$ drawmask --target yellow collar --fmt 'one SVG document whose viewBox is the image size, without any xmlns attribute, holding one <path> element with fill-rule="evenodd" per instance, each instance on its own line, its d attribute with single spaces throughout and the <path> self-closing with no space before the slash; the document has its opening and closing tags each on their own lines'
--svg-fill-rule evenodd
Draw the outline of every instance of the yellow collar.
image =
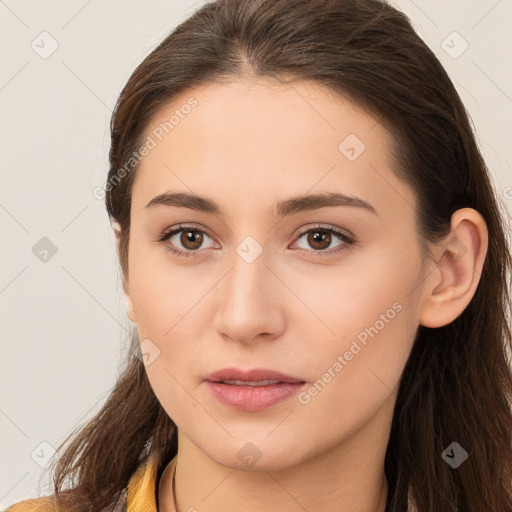
<svg viewBox="0 0 512 512">
<path fill-rule="evenodd" d="M 152 457 L 141 465 L 130 479 L 127 492 L 127 512 L 157 512 L 157 494 L 158 484 L 157 479 L 158 461 L 156 457 Z"/>
</svg>

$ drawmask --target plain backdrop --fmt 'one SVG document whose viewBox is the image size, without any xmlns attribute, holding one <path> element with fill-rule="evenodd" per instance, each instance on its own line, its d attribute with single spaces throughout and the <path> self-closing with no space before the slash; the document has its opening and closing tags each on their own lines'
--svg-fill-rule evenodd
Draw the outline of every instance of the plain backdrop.
<svg viewBox="0 0 512 512">
<path fill-rule="evenodd" d="M 126 354 L 126 334 L 131 324 L 126 316 L 115 246 L 103 201 L 94 198 L 93 189 L 104 184 L 108 172 L 109 121 L 116 98 L 135 67 L 176 26 L 204 2 L 185 0 L 124 0 L 70 0 L 66 2 L 31 0 L 0 0 L 0 233 L 0 303 L 2 355 L 0 359 L 0 509 L 23 499 L 51 493 L 39 480 L 53 450 L 77 425 L 91 417 L 101 406 L 115 382 L 121 358 Z M 512 2 L 508 0 L 402 0 L 391 2 L 409 15 L 419 33 L 445 66 L 472 117 L 482 150 L 493 175 L 496 190 L 506 212 L 512 213 L 512 83 L 511 53 L 512 49 Z"/>
</svg>

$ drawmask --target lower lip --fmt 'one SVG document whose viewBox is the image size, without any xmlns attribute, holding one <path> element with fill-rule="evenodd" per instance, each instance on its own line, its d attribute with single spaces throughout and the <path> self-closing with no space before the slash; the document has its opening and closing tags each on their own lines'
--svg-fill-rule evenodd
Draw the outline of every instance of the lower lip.
<svg viewBox="0 0 512 512">
<path fill-rule="evenodd" d="M 262 386 L 243 386 L 233 385 L 216 382 L 205 381 L 207 386 L 215 397 L 222 403 L 236 409 L 248 411 L 259 411 L 267 408 L 277 403 L 289 398 L 298 393 L 305 383 L 281 383 Z"/>
</svg>

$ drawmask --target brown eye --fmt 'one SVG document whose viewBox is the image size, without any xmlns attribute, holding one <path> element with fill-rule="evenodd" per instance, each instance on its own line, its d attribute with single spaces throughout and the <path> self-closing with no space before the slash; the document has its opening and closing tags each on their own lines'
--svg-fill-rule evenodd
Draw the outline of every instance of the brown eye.
<svg viewBox="0 0 512 512">
<path fill-rule="evenodd" d="M 166 231 L 156 240 L 161 243 L 164 243 L 166 248 L 172 253 L 178 256 L 199 256 L 206 247 L 202 247 L 205 241 L 205 237 L 211 239 L 203 230 L 194 227 L 179 225 L 174 229 Z"/>
<path fill-rule="evenodd" d="M 193 230 L 187 229 L 189 230 L 183 230 L 179 240 L 183 247 L 188 250 L 196 250 L 202 246 L 203 240 L 203 234 L 199 231 Z"/>
<path fill-rule="evenodd" d="M 311 247 L 318 250 L 325 250 L 330 246 L 332 238 L 330 233 L 324 232 L 320 230 L 313 230 L 308 233 L 307 240 Z"/>
<path fill-rule="evenodd" d="M 316 226 L 312 228 L 301 231 L 297 238 L 297 242 L 302 242 L 303 246 L 298 248 L 305 250 L 315 257 L 319 257 L 333 255 L 348 249 L 356 244 L 356 239 L 337 228 L 331 227 Z M 329 248 L 331 244 L 335 243 L 336 239 L 341 242 L 334 246 L 334 248 Z"/>
</svg>

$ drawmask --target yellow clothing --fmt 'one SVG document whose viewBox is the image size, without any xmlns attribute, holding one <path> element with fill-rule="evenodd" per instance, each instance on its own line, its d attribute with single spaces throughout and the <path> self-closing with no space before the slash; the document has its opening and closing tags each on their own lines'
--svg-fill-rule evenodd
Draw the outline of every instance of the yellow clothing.
<svg viewBox="0 0 512 512">
<path fill-rule="evenodd" d="M 157 493 L 158 489 L 157 474 L 157 459 L 154 457 L 141 464 L 128 483 L 127 492 L 126 508 L 119 508 L 128 512 L 157 512 Z M 55 512 L 54 500 L 53 496 L 25 500 L 15 504 L 8 508 L 5 512 Z"/>
</svg>

